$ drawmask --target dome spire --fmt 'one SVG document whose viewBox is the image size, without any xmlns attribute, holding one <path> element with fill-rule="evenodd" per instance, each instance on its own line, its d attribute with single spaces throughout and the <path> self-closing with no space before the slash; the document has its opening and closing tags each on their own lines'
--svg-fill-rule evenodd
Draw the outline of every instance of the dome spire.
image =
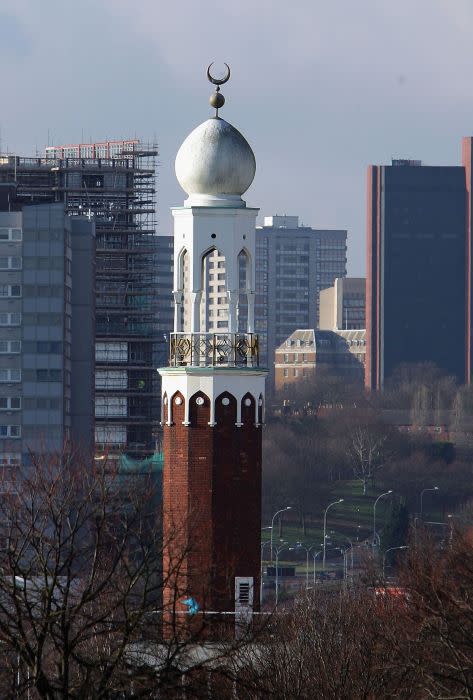
<svg viewBox="0 0 473 700">
<path fill-rule="evenodd" d="M 213 64 L 213 61 L 208 67 L 207 72 L 207 76 L 209 81 L 216 86 L 215 93 L 212 94 L 209 100 L 210 105 L 216 109 L 216 117 L 218 117 L 218 110 L 225 104 L 225 100 L 224 96 L 220 92 L 220 86 L 228 81 L 231 75 L 230 68 L 227 63 L 223 64 L 227 67 L 227 74 L 222 78 L 216 78 L 211 75 L 210 70 Z"/>
</svg>

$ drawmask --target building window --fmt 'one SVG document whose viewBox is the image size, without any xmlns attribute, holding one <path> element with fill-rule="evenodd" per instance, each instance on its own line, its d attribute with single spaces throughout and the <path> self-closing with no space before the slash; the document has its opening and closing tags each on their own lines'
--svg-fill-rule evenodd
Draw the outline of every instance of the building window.
<svg viewBox="0 0 473 700">
<path fill-rule="evenodd" d="M 0 297 L 21 297 L 21 285 L 0 285 Z"/>
<path fill-rule="evenodd" d="M 17 425 L 0 425 L 0 437 L 19 438 L 21 437 L 21 426 Z"/>
<path fill-rule="evenodd" d="M 20 353 L 21 349 L 21 341 L 12 340 L 10 341 L 0 341 L 0 354 L 5 354 Z"/>
<path fill-rule="evenodd" d="M 62 371 L 57 369 L 37 369 L 36 372 L 36 381 L 41 382 L 58 382 L 62 381 Z"/>
<path fill-rule="evenodd" d="M 95 345 L 95 358 L 97 362 L 128 362 L 128 343 L 124 342 L 109 343 L 107 342 L 97 342 Z"/>
<path fill-rule="evenodd" d="M 128 376 L 126 370 L 96 370 L 95 375 L 95 387 L 99 389 L 127 389 L 128 385 Z"/>
<path fill-rule="evenodd" d="M 299 370 L 296 368 L 294 368 L 293 371 L 293 375 L 294 377 L 298 377 Z"/>
<path fill-rule="evenodd" d="M 106 396 L 102 397 L 98 396 L 95 400 L 95 413 L 96 417 L 117 416 L 123 417 L 127 416 L 127 398 L 125 397 Z"/>
<path fill-rule="evenodd" d="M 17 228 L 0 228 L 0 241 L 22 241 L 22 230 Z"/>
<path fill-rule="evenodd" d="M 95 441 L 97 444 L 116 445 L 122 446 L 126 443 L 127 439 L 126 426 L 121 426 L 105 425 L 103 426 L 97 426 L 95 430 Z"/>
<path fill-rule="evenodd" d="M 0 382 L 21 382 L 21 369 L 0 369 Z"/>
<path fill-rule="evenodd" d="M 0 455 L 0 466 L 21 466 L 21 453 L 4 453 Z"/>
<path fill-rule="evenodd" d="M 18 270 L 22 267 L 21 263 L 22 261 L 21 257 L 17 256 L 0 256 L 0 269 L 5 270 Z"/>
<path fill-rule="evenodd" d="M 288 377 L 288 370 L 287 368 L 283 370 L 283 375 L 284 377 Z"/>
<path fill-rule="evenodd" d="M 17 410 L 21 409 L 21 397 L 0 397 L 0 410 Z"/>
<path fill-rule="evenodd" d="M 21 313 L 17 312 L 2 312 L 0 315 L 0 326 L 17 326 L 21 324 Z"/>
</svg>

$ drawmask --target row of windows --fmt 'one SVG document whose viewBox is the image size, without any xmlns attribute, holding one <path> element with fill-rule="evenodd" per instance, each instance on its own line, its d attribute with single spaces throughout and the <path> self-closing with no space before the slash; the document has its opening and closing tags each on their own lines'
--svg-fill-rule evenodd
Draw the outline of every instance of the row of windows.
<svg viewBox="0 0 473 700">
<path fill-rule="evenodd" d="M 302 373 L 298 368 L 294 368 L 292 371 L 292 376 L 295 377 L 301 376 L 305 377 L 308 376 L 307 370 L 306 369 L 302 369 Z M 284 377 L 288 377 L 289 375 L 289 371 L 288 369 L 284 369 Z"/>
<path fill-rule="evenodd" d="M 0 343 L 0 354 L 21 353 L 21 341 L 17 340 L 9 340 L 3 341 L 3 339 Z"/>
<path fill-rule="evenodd" d="M 0 438 L 4 438 L 8 437 L 13 438 L 21 438 L 21 426 L 17 425 L 0 425 Z"/>
<path fill-rule="evenodd" d="M 24 285 L 24 292 L 26 296 L 43 298 L 48 297 L 62 297 L 64 288 L 64 295 L 67 301 L 70 301 L 70 288 L 59 285 L 52 285 L 47 284 L 43 285 Z"/>
<path fill-rule="evenodd" d="M 17 410 L 21 409 L 21 397 L 0 397 L 0 410 Z"/>
<path fill-rule="evenodd" d="M 34 398 L 23 398 L 23 405 L 25 409 L 34 410 L 38 409 L 41 410 L 57 410 L 61 409 L 62 405 L 62 398 L 36 397 Z"/>
<path fill-rule="evenodd" d="M 0 382 L 21 382 L 21 369 L 6 369 L 0 368 Z"/>
<path fill-rule="evenodd" d="M 17 298 L 22 296 L 22 290 L 21 285 L 12 285 L 4 284 L 0 286 L 0 297 L 15 297 Z"/>
<path fill-rule="evenodd" d="M 55 382 L 62 381 L 62 370 L 54 369 L 38 369 L 36 370 L 25 370 L 23 378 L 26 381 L 31 381 L 46 382 L 53 381 Z M 22 378 L 21 369 L 0 369 L 0 382 L 20 382 Z M 70 372 L 66 372 L 66 385 L 70 386 Z"/>
<path fill-rule="evenodd" d="M 126 389 L 128 386 L 128 376 L 126 370 L 97 370 L 95 373 L 95 387 L 99 389 L 101 388 L 108 389 Z"/>
<path fill-rule="evenodd" d="M 25 341 L 23 347 L 24 353 L 53 354 L 63 354 L 63 343 L 60 341 Z"/>
<path fill-rule="evenodd" d="M 97 444 L 118 445 L 124 445 L 127 440 L 126 426 L 120 426 L 106 425 L 104 426 L 97 426 L 95 429 L 95 441 Z"/>
<path fill-rule="evenodd" d="M 34 256 L 24 258 L 24 269 L 45 270 L 63 270 L 64 258 L 61 256 L 50 256 L 46 257 L 42 256 Z M 68 272 L 70 275 L 70 269 L 71 261 L 67 259 L 66 264 L 69 263 L 68 268 Z"/>
<path fill-rule="evenodd" d="M 294 357 L 293 361 L 296 363 L 300 361 L 302 362 L 306 362 L 307 360 L 307 355 L 306 353 L 302 353 L 300 357 L 299 353 L 294 353 Z M 284 362 L 287 363 L 289 362 L 289 356 L 288 354 L 284 354 Z"/>
<path fill-rule="evenodd" d="M 0 455 L 0 466 L 21 466 L 21 453 L 4 453 Z"/>
<path fill-rule="evenodd" d="M 99 362 L 128 362 L 128 343 L 124 342 L 111 343 L 103 342 L 97 342 L 95 345 L 95 359 Z"/>
<path fill-rule="evenodd" d="M 23 316 L 24 325 L 39 326 L 37 325 L 46 326 L 61 326 L 63 322 L 63 315 L 59 313 L 54 313 L 47 312 L 43 313 L 25 313 Z M 71 326 L 71 317 L 68 315 L 65 316 L 65 322 L 66 328 L 70 330 Z"/>
<path fill-rule="evenodd" d="M 0 312 L 0 326 L 19 326 L 21 323 L 21 313 L 17 312 Z"/>
<path fill-rule="evenodd" d="M 0 270 L 20 270 L 22 267 L 22 258 L 18 256 L 0 256 Z"/>
<path fill-rule="evenodd" d="M 22 230 L 18 228 L 0 228 L 0 241 L 22 241 Z"/>
<path fill-rule="evenodd" d="M 97 417 L 116 416 L 122 417 L 127 416 L 127 409 L 128 403 L 126 397 L 107 396 L 101 397 L 100 396 L 95 398 L 95 414 Z"/>
</svg>

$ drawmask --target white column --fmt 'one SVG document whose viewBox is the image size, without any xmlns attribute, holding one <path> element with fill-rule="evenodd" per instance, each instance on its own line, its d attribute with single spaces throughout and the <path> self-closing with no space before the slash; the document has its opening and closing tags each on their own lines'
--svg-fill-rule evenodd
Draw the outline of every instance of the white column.
<svg viewBox="0 0 473 700">
<path fill-rule="evenodd" d="M 191 309 L 191 324 L 190 333 L 200 333 L 200 304 L 202 295 L 202 291 L 200 290 L 198 291 L 194 291 L 190 293 Z"/>
<path fill-rule="evenodd" d="M 255 291 L 247 291 L 247 305 L 248 309 L 247 328 L 247 333 L 254 333 L 254 321 L 255 299 Z"/>
<path fill-rule="evenodd" d="M 238 290 L 227 290 L 228 307 L 228 329 L 229 333 L 236 333 L 238 329 L 237 326 L 237 316 L 236 311 L 238 302 L 239 294 Z"/>
<path fill-rule="evenodd" d="M 182 331 L 182 312 L 183 298 L 183 294 L 182 290 L 173 291 L 174 301 L 174 332 L 178 332 Z"/>
</svg>

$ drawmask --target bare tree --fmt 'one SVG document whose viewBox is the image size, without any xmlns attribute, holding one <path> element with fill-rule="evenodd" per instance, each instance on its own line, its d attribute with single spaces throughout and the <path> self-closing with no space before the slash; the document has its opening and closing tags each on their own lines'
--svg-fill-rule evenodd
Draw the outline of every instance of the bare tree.
<svg viewBox="0 0 473 700">
<path fill-rule="evenodd" d="M 406 670 L 398 665 L 393 652 L 397 648 L 396 635 L 406 638 L 398 622 L 398 617 L 390 599 L 379 602 L 371 591 L 319 592 L 299 600 L 292 611 L 275 615 L 271 623 L 269 641 L 258 648 L 257 675 L 253 698 L 265 697 L 284 698 L 288 700 L 311 700 L 316 697 L 331 700 L 406 698 L 418 697 L 411 688 L 412 669 Z"/>
<path fill-rule="evenodd" d="M 425 532 L 417 535 L 416 543 L 412 542 L 401 571 L 401 582 L 406 591 L 408 604 L 406 610 L 409 625 L 414 631 L 407 645 L 400 645 L 398 653 L 405 665 L 416 668 L 421 677 L 421 684 L 428 698 L 473 698 L 473 547 L 469 533 L 454 530 L 446 534 L 443 547 Z"/>
<path fill-rule="evenodd" d="M 205 695 L 207 664 L 224 680 L 227 673 L 227 658 L 241 642 L 232 640 L 213 651 L 211 657 L 192 655 L 193 644 L 201 640 L 206 621 L 198 615 L 183 635 L 171 615 L 168 629 L 162 607 L 163 587 L 176 578 L 187 552 L 176 554 L 166 582 L 163 578 L 162 552 L 171 542 L 163 542 L 160 512 L 160 500 L 152 473 L 125 478 L 105 460 L 92 466 L 68 451 L 48 458 L 34 455 L 30 466 L 4 476 L 0 501 L 0 693 L 2 697 L 27 697 L 48 700 L 82 698 L 155 697 L 158 688 L 169 698 L 190 677 L 188 698 Z M 172 533 L 170 537 L 180 541 L 179 533 Z M 245 631 L 241 644 L 249 638 Z"/>
<path fill-rule="evenodd" d="M 386 456 L 384 449 L 387 438 L 386 434 L 382 433 L 368 425 L 361 425 L 356 427 L 351 431 L 349 441 L 349 453 L 351 454 L 354 477 L 362 481 L 363 489 L 363 494 L 366 495 L 367 487 L 369 480 L 374 481 L 376 474 L 384 464 Z"/>
</svg>

